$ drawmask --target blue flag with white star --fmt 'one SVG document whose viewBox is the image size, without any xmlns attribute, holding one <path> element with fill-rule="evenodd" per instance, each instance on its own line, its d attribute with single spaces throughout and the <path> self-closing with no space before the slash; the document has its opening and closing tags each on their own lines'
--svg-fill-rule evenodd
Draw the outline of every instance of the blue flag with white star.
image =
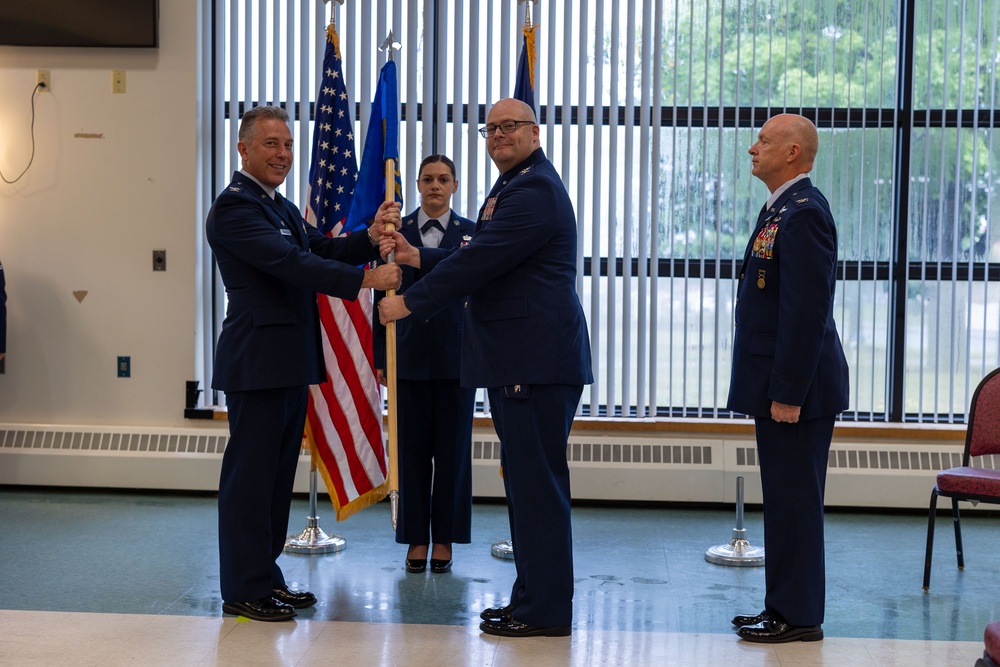
<svg viewBox="0 0 1000 667">
<path fill-rule="evenodd" d="M 395 160 L 395 201 L 403 202 L 399 167 L 399 128 L 397 99 L 398 93 L 395 61 L 388 60 L 380 72 L 365 141 L 364 150 L 353 203 L 346 224 L 348 228 L 367 225 L 373 219 L 379 207 L 386 199 L 385 159 Z"/>
</svg>

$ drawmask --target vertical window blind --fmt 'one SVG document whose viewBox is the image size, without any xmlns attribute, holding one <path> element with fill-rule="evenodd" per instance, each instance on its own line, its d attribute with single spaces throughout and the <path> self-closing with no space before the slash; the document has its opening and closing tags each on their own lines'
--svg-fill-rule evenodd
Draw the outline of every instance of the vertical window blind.
<svg viewBox="0 0 1000 667">
<path fill-rule="evenodd" d="M 851 404 L 843 419 L 874 421 L 962 421 L 977 380 L 1000 363 L 1000 88 L 1000 0 L 959 3 L 943 0 L 821 0 L 805 4 L 788 0 L 550 0 L 530 7 L 537 37 L 536 95 L 543 148 L 560 172 L 575 203 L 579 227 L 579 293 L 590 323 L 596 382 L 584 392 L 582 412 L 596 417 L 726 417 L 737 266 L 766 190 L 750 173 L 748 150 L 765 119 L 782 111 L 806 114 L 820 129 L 820 154 L 811 176 L 829 198 L 839 229 L 839 278 L 835 313 L 851 369 Z M 393 55 L 400 70 L 401 170 L 406 211 L 417 207 L 416 170 L 424 155 L 444 152 L 456 161 L 460 187 L 452 203 L 459 213 L 472 218 L 497 175 L 477 131 L 493 102 L 512 93 L 526 6 L 513 0 L 402 0 L 322 5 L 312 0 L 215 0 L 204 7 L 200 185 L 204 210 L 239 165 L 234 142 L 241 112 L 257 103 L 281 104 L 291 116 L 298 158 L 282 190 L 296 202 L 304 202 L 314 108 L 326 24 L 335 13 L 360 156 L 377 75 L 386 55 L 378 49 L 391 29 L 402 48 Z M 199 257 L 204 378 L 210 378 L 215 333 L 224 313 L 224 297 L 205 245 Z"/>
</svg>

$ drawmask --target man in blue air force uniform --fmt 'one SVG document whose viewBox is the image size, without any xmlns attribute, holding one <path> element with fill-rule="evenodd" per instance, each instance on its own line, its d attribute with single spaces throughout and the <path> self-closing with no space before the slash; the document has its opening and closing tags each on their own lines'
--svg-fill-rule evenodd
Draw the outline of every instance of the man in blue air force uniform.
<svg viewBox="0 0 1000 667">
<path fill-rule="evenodd" d="M 383 323 L 410 315 L 424 319 L 466 294 L 461 373 L 463 386 L 487 388 L 495 428 L 501 443 L 501 458 L 517 575 L 508 605 L 482 611 L 480 628 L 484 633 L 502 636 L 562 636 L 571 634 L 573 583 L 569 474 L 566 453 L 568 437 L 584 385 L 593 382 L 587 326 L 576 291 L 577 226 L 572 204 L 558 174 L 539 147 L 539 131 L 532 108 L 515 99 L 504 99 L 492 106 L 483 132 L 489 153 L 501 173 L 479 212 L 476 230 L 468 245 L 453 251 L 411 248 L 399 233 L 395 234 L 397 261 L 421 268 L 425 275 L 403 295 L 382 299 L 379 310 Z"/>
<path fill-rule="evenodd" d="M 378 258 L 377 240 L 387 222 L 399 225 L 399 204 L 383 204 L 370 231 L 343 238 L 328 238 L 303 220 L 296 207 L 276 192 L 292 164 L 292 139 L 285 110 L 274 107 L 256 107 L 245 114 L 240 125 L 238 147 L 243 167 L 215 201 L 207 217 L 206 232 L 228 295 L 228 309 L 218 341 L 212 387 L 226 392 L 230 434 L 223 460 L 219 493 L 220 581 L 224 612 L 264 621 L 282 621 L 295 617 L 295 610 L 317 602 L 312 593 L 289 589 L 276 562 L 285 542 L 294 476 L 303 434 L 309 385 L 323 382 L 326 378 L 315 293 L 354 300 L 362 288 L 397 288 L 402 271 L 392 263 L 367 272 L 356 265 Z"/>
<path fill-rule="evenodd" d="M 753 172 L 772 192 L 750 237 L 740 272 L 735 315 L 732 376 L 728 408 L 754 417 L 763 496 L 766 593 L 763 612 L 736 616 L 732 622 L 741 638 L 757 643 L 822 640 L 825 601 L 824 494 L 827 465 L 836 415 L 848 407 L 848 368 L 833 317 L 837 248 L 836 227 L 826 199 L 808 178 L 819 146 L 816 127 L 801 115 L 781 114 L 766 121 L 750 151 Z"/>
</svg>

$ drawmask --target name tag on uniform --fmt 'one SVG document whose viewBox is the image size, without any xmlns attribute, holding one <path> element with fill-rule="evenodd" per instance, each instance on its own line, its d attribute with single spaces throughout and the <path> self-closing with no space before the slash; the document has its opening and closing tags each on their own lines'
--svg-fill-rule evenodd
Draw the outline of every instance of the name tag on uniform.
<svg viewBox="0 0 1000 667">
<path fill-rule="evenodd" d="M 282 227 L 279 232 L 283 235 L 291 236 L 292 234 L 291 230 L 290 229 L 286 227 Z"/>
</svg>

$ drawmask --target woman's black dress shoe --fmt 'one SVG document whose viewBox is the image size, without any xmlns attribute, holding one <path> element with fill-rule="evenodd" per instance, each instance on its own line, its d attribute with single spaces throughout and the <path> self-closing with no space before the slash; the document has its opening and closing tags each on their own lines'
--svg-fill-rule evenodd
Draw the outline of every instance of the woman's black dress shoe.
<svg viewBox="0 0 1000 667">
<path fill-rule="evenodd" d="M 445 560 L 435 559 L 431 559 L 430 562 L 431 571 L 438 574 L 450 572 L 452 566 L 452 559 Z"/>
<path fill-rule="evenodd" d="M 420 559 L 411 559 L 407 558 L 405 562 L 405 570 L 409 573 L 423 573 L 426 569 L 426 560 Z"/>
</svg>

